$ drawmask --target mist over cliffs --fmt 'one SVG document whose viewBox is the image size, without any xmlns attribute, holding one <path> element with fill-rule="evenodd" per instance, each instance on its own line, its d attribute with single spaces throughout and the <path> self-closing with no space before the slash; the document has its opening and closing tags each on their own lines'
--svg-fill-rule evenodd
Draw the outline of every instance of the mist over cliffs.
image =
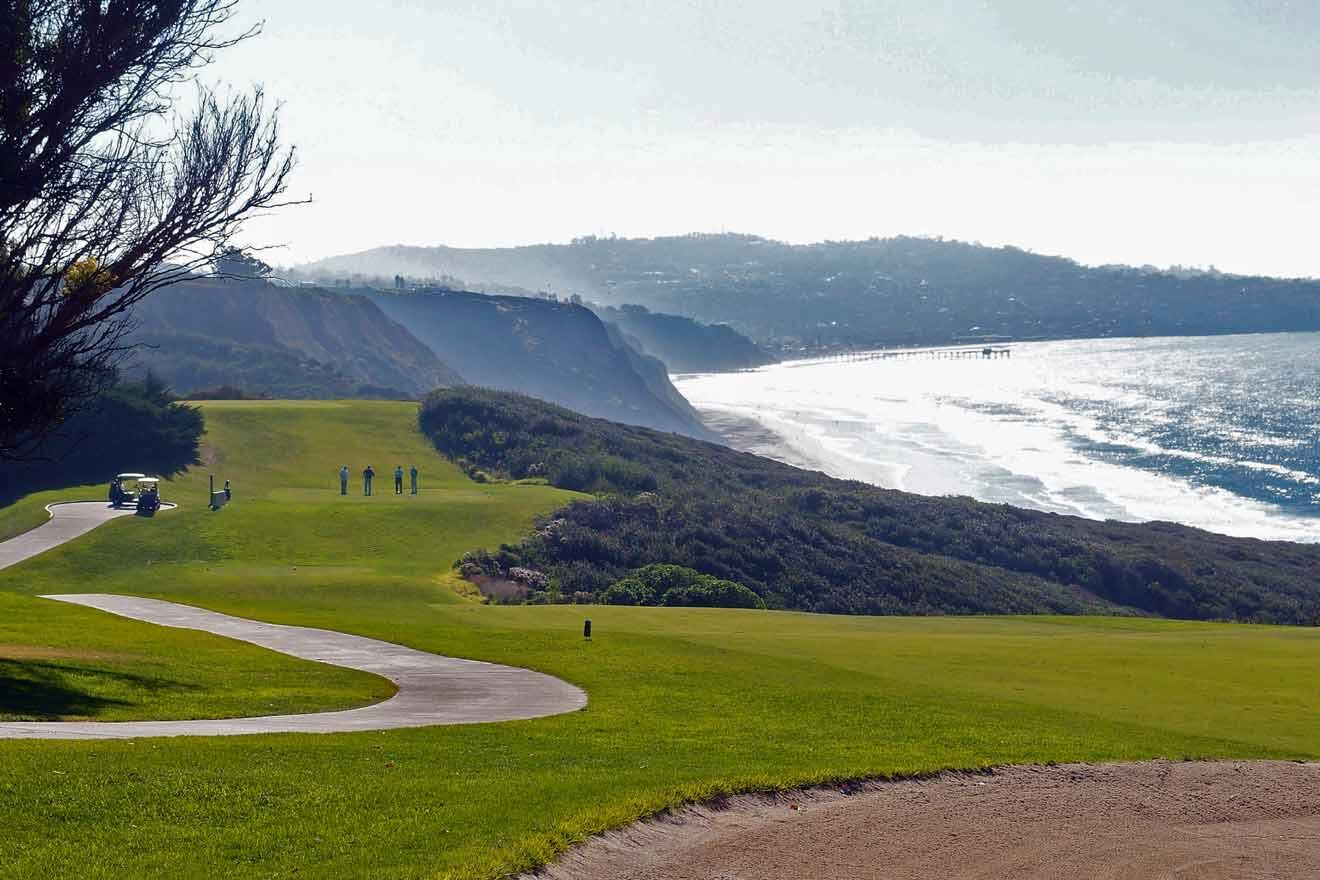
<svg viewBox="0 0 1320 880">
<path fill-rule="evenodd" d="M 594 416 L 708 439 L 709 435 L 695 412 L 670 384 L 663 364 L 632 349 L 622 337 L 613 334 L 591 310 L 574 303 L 436 289 L 405 291 L 362 291 L 385 312 L 460 370 L 469 383 L 490 388 L 514 390 Z"/>
<path fill-rule="evenodd" d="M 673 372 L 717 372 L 753 368 L 777 362 L 775 357 L 729 326 L 721 324 L 709 325 L 681 316 L 652 312 L 643 306 L 629 305 L 614 307 L 592 305 L 593 310 L 605 321 L 617 327 L 635 347 L 659 359 Z"/>
<path fill-rule="evenodd" d="M 151 369 L 176 392 L 184 395 L 228 385 L 256 396 L 291 398 L 411 397 L 465 381 L 458 372 L 365 297 L 314 289 L 281 287 L 262 281 L 238 281 L 200 278 L 163 289 L 140 303 L 132 313 L 136 328 L 129 341 L 141 344 L 127 365 L 130 372 Z"/>
<path fill-rule="evenodd" d="M 1231 275 L 1208 271 L 1118 266 L 1090 267 L 1062 257 L 1043 256 L 1019 249 L 913 237 L 791 245 L 752 236 L 724 234 L 642 239 L 586 237 L 568 244 L 489 249 L 390 247 L 326 259 L 301 268 L 319 276 L 404 274 L 419 277 L 453 275 L 478 288 L 513 285 L 577 295 L 608 305 L 633 304 L 710 323 L 725 323 L 772 350 L 914 344 L 938 344 L 999 336 L 1023 339 L 1174 335 L 1320 330 L 1320 282 Z"/>
<path fill-rule="evenodd" d="M 443 290 L 384 291 L 370 288 L 332 289 L 281 286 L 263 281 L 240 281 L 200 278 L 165 289 L 137 306 L 133 316 L 137 326 L 130 341 L 142 346 L 126 367 L 131 374 L 150 369 L 179 394 L 207 393 L 220 388 L 249 395 L 292 398 L 419 397 L 435 389 L 464 384 L 519 391 L 590 415 L 711 440 L 696 412 L 669 382 L 667 366 L 620 330 L 581 305 L 535 298 L 498 296 Z"/>
</svg>

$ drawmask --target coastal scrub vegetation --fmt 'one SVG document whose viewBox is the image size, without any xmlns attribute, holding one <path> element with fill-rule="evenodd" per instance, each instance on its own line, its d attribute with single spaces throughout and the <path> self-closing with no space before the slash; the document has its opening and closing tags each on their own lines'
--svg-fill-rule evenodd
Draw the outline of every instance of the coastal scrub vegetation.
<svg viewBox="0 0 1320 880">
<path fill-rule="evenodd" d="M 499 579 L 514 567 L 544 572 L 560 595 L 580 601 L 605 601 L 612 587 L 648 564 L 671 564 L 746 586 L 771 608 L 859 614 L 1072 613 L 1148 614 L 1174 618 L 1320 624 L 1320 595 L 1313 578 L 1320 565 L 1320 547 L 1222 536 L 1169 523 L 1100 522 L 951 497 L 919 496 L 825 476 L 701 441 L 591 418 L 524 396 L 472 388 L 434 391 L 422 404 L 419 424 L 439 450 L 469 470 L 512 478 L 543 477 L 553 486 L 594 493 L 544 517 L 526 540 L 467 556 L 465 569 Z"/>
<path fill-rule="evenodd" d="M 611 586 L 599 597 L 602 603 L 620 605 L 658 605 L 674 607 L 766 608 L 763 600 L 745 586 L 731 581 L 715 578 L 682 566 L 659 564 L 652 564 L 640 568 Z"/>
</svg>

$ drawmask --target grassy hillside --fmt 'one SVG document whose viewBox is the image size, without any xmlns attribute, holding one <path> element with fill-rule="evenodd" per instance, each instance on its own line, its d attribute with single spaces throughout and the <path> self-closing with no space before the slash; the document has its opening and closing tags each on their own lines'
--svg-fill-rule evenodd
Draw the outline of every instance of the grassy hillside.
<svg viewBox="0 0 1320 880">
<path fill-rule="evenodd" d="M 0 742 L 0 877 L 497 877 L 549 858 L 583 836 L 683 800 L 750 788 L 1016 762 L 1182 757 L 1320 757 L 1320 710 L 1312 698 L 1320 632 L 1305 629 L 1099 618 L 873 618 L 723 610 L 553 606 L 486 606 L 460 600 L 445 587 L 451 561 L 465 548 L 515 539 L 536 515 L 572 497 L 546 486 L 471 484 L 430 450 L 408 405 L 353 403 L 208 405 L 207 456 L 216 473 L 234 479 L 235 503 L 217 515 L 187 507 L 151 522 L 121 521 L 0 576 L 7 624 L 48 605 L 28 596 L 60 590 L 104 590 L 162 596 L 251 617 L 336 628 L 439 652 L 521 665 L 553 673 L 586 688 L 592 701 L 583 712 L 526 722 L 342 735 L 65 743 Z M 380 470 L 417 460 L 427 495 L 338 498 L 334 469 L 369 460 Z M 0 644 L 98 645 L 109 617 L 97 615 L 7 630 Z M 168 631 L 126 622 L 135 654 L 173 663 Z M 167 494 L 194 506 L 205 483 L 203 472 L 175 482 Z M 126 558 L 150 564 L 151 579 L 103 563 Z M 586 616 L 594 621 L 594 640 L 580 637 Z"/>
<path fill-rule="evenodd" d="M 392 686 L 372 676 L 305 663 L 199 634 L 172 634 L 162 652 L 143 652 L 137 644 L 157 645 L 156 628 L 121 620 L 88 627 L 108 617 L 30 597 L 46 592 L 102 591 L 175 596 L 190 586 L 211 590 L 265 580 L 291 585 L 349 580 L 372 573 L 382 534 L 427 550 L 420 560 L 415 549 L 377 561 L 392 573 L 411 571 L 444 601 L 453 601 L 453 592 L 436 585 L 454 559 L 469 545 L 513 538 L 532 515 L 565 494 L 546 488 L 475 487 L 416 437 L 410 405 L 390 404 L 217 402 L 203 405 L 209 423 L 202 456 L 208 463 L 165 485 L 164 497 L 183 506 L 151 521 L 130 518 L 110 523 L 81 541 L 77 553 L 38 558 L 0 574 L 0 597 L 8 612 L 0 615 L 0 717 L 189 718 L 295 711 L 361 704 L 391 693 Z M 0 534 L 22 531 L 46 520 L 44 505 L 53 501 L 102 498 L 104 485 L 33 494 L 0 511 Z M 379 475 L 376 498 L 362 498 L 359 478 L 352 496 L 339 497 L 337 470 L 345 462 L 359 471 L 370 455 Z M 387 483 L 395 462 L 419 465 L 426 493 L 398 499 Z M 239 502 L 217 515 L 205 511 L 209 471 L 231 480 Z M 43 681 L 68 696 L 70 709 L 61 711 L 57 699 L 25 705 L 23 696 Z M 498 499 L 499 513 L 473 517 L 472 512 Z M 452 535 L 452 545 L 434 537 L 441 532 Z M 151 674 L 127 675 L 139 665 Z"/>
<path fill-rule="evenodd" d="M 472 561 L 489 577 L 504 578 L 512 567 L 537 569 L 557 580 L 561 592 L 595 597 L 636 567 L 671 562 L 750 587 L 772 607 L 829 612 L 910 614 L 1060 612 L 1151 613 L 1170 617 L 1315 624 L 1320 621 L 1320 546 L 1231 538 L 1173 524 L 1104 523 L 957 498 L 931 498 L 837 479 L 708 443 L 588 418 L 527 397 L 472 389 L 436 391 L 425 400 L 420 423 L 442 451 L 482 468 L 515 476 L 543 472 L 554 485 L 598 492 L 603 497 L 573 504 L 520 544 Z"/>
</svg>

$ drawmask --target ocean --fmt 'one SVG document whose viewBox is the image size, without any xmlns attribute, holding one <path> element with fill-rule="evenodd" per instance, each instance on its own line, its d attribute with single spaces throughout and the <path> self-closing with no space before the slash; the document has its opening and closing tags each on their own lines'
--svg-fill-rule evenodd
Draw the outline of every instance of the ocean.
<svg viewBox="0 0 1320 880">
<path fill-rule="evenodd" d="M 674 376 L 676 386 L 735 447 L 842 477 L 929 495 L 957 495 L 1098 519 L 1173 521 L 1231 535 L 1312 542 L 1320 540 L 1320 333 L 1086 340 L 1012 344 L 1010 358 L 941 359 L 905 358 L 866 361 L 802 360 L 744 372 Z"/>
</svg>

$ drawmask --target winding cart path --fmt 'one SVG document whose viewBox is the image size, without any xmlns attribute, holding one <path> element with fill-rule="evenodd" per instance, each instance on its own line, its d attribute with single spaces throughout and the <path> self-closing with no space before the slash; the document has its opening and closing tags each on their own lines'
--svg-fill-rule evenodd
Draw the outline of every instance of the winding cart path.
<svg viewBox="0 0 1320 880">
<path fill-rule="evenodd" d="M 0 570 L 9 567 L 82 535 L 102 524 L 116 518 L 135 514 L 135 508 L 115 508 L 103 501 L 52 504 L 46 507 L 52 518 L 44 524 L 0 543 Z"/>
<path fill-rule="evenodd" d="M 265 623 L 162 600 L 107 594 L 71 594 L 46 597 L 164 626 L 199 630 L 243 641 L 289 655 L 377 674 L 395 683 L 399 692 L 384 702 L 347 711 L 226 719 L 114 722 L 0 722 L 0 738 L 79 739 L 121 739 L 163 736 L 211 736 L 293 732 L 326 733 L 503 721 L 533 718 L 579 710 L 588 703 L 584 691 L 552 676 L 525 669 L 437 655 L 378 640 L 327 630 Z M 7 567 L 81 535 L 120 513 L 92 512 L 91 507 L 106 508 L 103 503 L 54 505 L 52 522 L 0 544 L 0 568 Z"/>
</svg>

